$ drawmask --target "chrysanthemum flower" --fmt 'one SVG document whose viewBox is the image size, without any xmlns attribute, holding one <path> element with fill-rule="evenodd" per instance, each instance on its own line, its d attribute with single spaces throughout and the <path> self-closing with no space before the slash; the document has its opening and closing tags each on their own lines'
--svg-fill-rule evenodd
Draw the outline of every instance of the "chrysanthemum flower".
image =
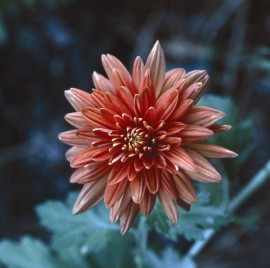
<svg viewBox="0 0 270 268">
<path fill-rule="evenodd" d="M 158 197 L 163 208 L 169 219 L 176 224 L 178 220 L 178 205 L 189 211 L 190 204 L 196 201 L 196 196 L 192 180 L 204 182 L 220 182 L 221 176 L 206 158 L 214 158 L 235 157 L 236 153 L 222 147 L 203 141 L 216 133 L 229 130 L 231 126 L 215 124 L 225 114 L 215 109 L 195 105 L 205 90 L 208 78 L 206 71 L 194 71 L 186 73 L 184 69 L 178 68 L 166 72 L 164 54 L 159 42 L 156 42 L 145 63 L 138 56 L 135 60 L 131 75 L 117 58 L 108 54 L 101 57 L 108 79 L 94 71 L 93 78 L 95 88 L 91 94 L 75 88 L 65 91 L 66 97 L 76 111 L 66 115 L 65 119 L 77 129 L 65 132 L 59 135 L 60 140 L 72 146 L 67 152 L 66 156 L 72 167 L 77 169 L 71 177 L 70 182 L 83 184 L 82 190 L 75 204 L 73 212 L 77 214 L 92 208 L 104 198 L 105 205 L 110 209 L 110 218 L 113 223 L 120 219 L 122 234 L 126 233 L 140 210 L 143 215 L 150 215 Z"/>
</svg>

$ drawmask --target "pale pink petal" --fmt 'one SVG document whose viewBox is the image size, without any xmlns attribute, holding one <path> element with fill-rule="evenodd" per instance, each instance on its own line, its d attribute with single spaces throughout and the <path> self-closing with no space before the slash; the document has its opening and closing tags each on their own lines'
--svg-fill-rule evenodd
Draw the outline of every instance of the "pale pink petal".
<svg viewBox="0 0 270 268">
<path fill-rule="evenodd" d="M 79 112 L 84 108 L 88 107 L 93 106 L 93 102 L 91 98 L 91 95 L 88 93 L 79 89 L 73 88 L 70 89 L 65 91 L 65 96 L 75 110 Z"/>
<path fill-rule="evenodd" d="M 222 112 L 212 108 L 201 106 L 197 106 L 192 108 L 187 116 L 185 117 L 184 122 L 188 124 L 193 124 L 205 127 L 208 127 L 212 125 L 225 116 L 226 115 Z"/>
<path fill-rule="evenodd" d="M 219 182 L 221 181 L 221 177 L 220 175 L 214 167 L 201 155 L 191 150 L 187 150 L 188 153 L 196 164 L 197 173 L 190 172 L 186 171 L 187 174 L 193 179 L 198 181 L 207 182 Z"/>
<path fill-rule="evenodd" d="M 95 162 L 90 164 L 86 167 L 80 168 L 75 171 L 70 178 L 70 182 L 73 183 L 85 184 L 93 181 L 98 179 L 106 174 L 108 174 L 111 169 L 111 167 L 107 165 L 107 162 Z"/>
<path fill-rule="evenodd" d="M 189 204 L 196 202 L 197 199 L 196 196 L 195 190 L 189 177 L 183 172 L 179 172 L 179 173 L 173 176 L 174 181 L 178 195 L 178 197 L 184 201 Z"/>
<path fill-rule="evenodd" d="M 80 147 L 71 147 L 66 153 L 65 155 L 67 160 L 70 162 L 80 153 L 86 148 Z"/>
<path fill-rule="evenodd" d="M 84 185 L 78 197 L 74 206 L 73 211 L 74 214 L 78 214 L 90 209 L 96 205 L 103 198 L 107 181 L 107 176 L 104 176 L 104 177 L 92 182 L 85 184 Z"/>
<path fill-rule="evenodd" d="M 173 178 L 175 176 L 165 171 L 160 174 L 162 175 L 160 181 L 160 188 L 164 193 L 168 195 L 168 197 L 174 200 L 178 199 L 177 198 L 177 193 L 175 184 Z"/>
<path fill-rule="evenodd" d="M 184 80 L 185 79 L 181 79 L 185 74 L 185 70 L 182 68 L 176 68 L 171 70 L 167 72 L 166 72 L 165 76 L 165 80 L 163 85 L 162 92 L 163 92 L 171 88 L 178 88 L 181 82 L 182 84 Z"/>
<path fill-rule="evenodd" d="M 121 230 L 121 234 L 124 235 L 129 229 L 132 223 L 139 212 L 139 205 L 132 202 L 131 201 L 123 213 L 120 217 Z"/>
<path fill-rule="evenodd" d="M 135 89 L 137 93 L 139 92 L 143 85 L 144 77 L 145 72 L 144 65 L 141 58 L 137 56 L 134 62 L 132 76 L 132 82 Z"/>
<path fill-rule="evenodd" d="M 89 126 L 89 125 L 85 119 L 83 117 L 81 113 L 82 112 L 72 112 L 74 113 L 69 113 L 64 117 L 66 121 L 72 125 L 77 128 L 84 128 Z"/>
<path fill-rule="evenodd" d="M 208 128 L 210 129 L 215 133 L 225 132 L 230 130 L 232 127 L 229 125 L 222 125 L 216 124 L 218 125 L 213 125 Z"/>
<path fill-rule="evenodd" d="M 113 72 L 114 69 L 118 69 L 118 75 L 120 75 L 121 79 L 122 83 L 123 82 L 122 86 L 127 86 L 131 89 L 132 89 L 131 76 L 124 65 L 115 57 L 109 54 L 105 55 L 102 55 L 102 60 L 103 66 L 110 80 L 110 81 L 114 81 L 115 79 Z"/>
<path fill-rule="evenodd" d="M 166 194 L 161 190 L 159 190 L 158 195 L 161 204 L 168 218 L 175 224 L 177 224 L 179 215 L 178 212 L 177 202 L 176 201 L 172 199 Z"/>
<path fill-rule="evenodd" d="M 166 69 L 165 64 L 165 59 L 164 54 L 159 42 L 157 41 L 151 51 L 147 59 L 145 66 L 145 68 L 150 70 L 150 76 L 151 76 L 156 95 L 157 97 L 159 96 L 162 89 L 165 78 L 165 73 Z"/>
<path fill-rule="evenodd" d="M 110 209 L 110 219 L 112 223 L 114 223 L 120 218 L 127 207 L 130 203 L 131 199 L 131 194 L 129 188 L 130 187 L 127 187 L 123 194 L 115 203 Z"/>
<path fill-rule="evenodd" d="M 72 130 L 64 132 L 63 132 L 59 134 L 58 138 L 63 142 L 70 145 L 78 147 L 83 147 L 90 146 L 91 144 L 91 140 L 87 138 L 82 137 L 78 137 L 77 134 L 77 130 Z"/>
<path fill-rule="evenodd" d="M 109 79 L 105 78 L 103 75 L 96 73 L 98 72 L 93 72 L 92 77 L 95 87 L 95 88 L 104 92 L 114 92 L 114 87 L 113 89 L 112 83 Z"/>
<path fill-rule="evenodd" d="M 186 147 L 208 158 L 228 158 L 232 157 L 233 158 L 237 156 L 238 155 L 234 152 L 230 150 L 220 146 L 203 142 L 195 142 L 197 143 L 188 144 Z"/>
</svg>

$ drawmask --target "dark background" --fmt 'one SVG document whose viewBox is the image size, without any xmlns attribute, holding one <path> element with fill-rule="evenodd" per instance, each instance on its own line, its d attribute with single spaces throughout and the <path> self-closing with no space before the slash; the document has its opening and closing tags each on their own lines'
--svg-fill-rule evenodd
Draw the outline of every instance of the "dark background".
<svg viewBox="0 0 270 268">
<path fill-rule="evenodd" d="M 47 239 L 47 234 L 38 224 L 34 211 L 35 205 L 49 199 L 65 199 L 67 192 L 77 187 L 68 183 L 72 171 L 63 157 L 68 147 L 60 143 L 57 138 L 58 133 L 69 129 L 63 118 L 65 114 L 72 111 L 62 92 L 71 87 L 77 87 L 88 91 L 92 89 L 91 74 L 95 70 L 104 74 L 100 59 L 101 53 L 110 53 L 117 56 L 129 69 L 134 58 L 138 55 L 145 59 L 155 41 L 159 39 L 165 51 L 168 68 L 183 67 L 188 70 L 199 69 L 206 69 L 210 75 L 209 92 L 232 97 L 238 106 L 240 118 L 250 117 L 254 121 L 255 135 L 253 140 L 256 148 L 251 158 L 242 169 L 237 180 L 236 193 L 264 164 L 269 158 L 270 106 L 270 2 L 266 0 L 207 0 L 177 1 L 145 0 L 107 1 L 103 0 L 37 1 L 0 1 L 0 188 L 0 237 L 15 239 L 26 233 Z M 266 267 L 270 246 L 269 210 L 268 206 L 270 199 L 269 182 L 245 203 L 240 213 L 245 216 L 256 214 L 260 216 L 259 225 L 246 227 L 234 225 L 227 228 L 217 236 L 209 246 L 199 257 L 200 267 Z"/>
</svg>

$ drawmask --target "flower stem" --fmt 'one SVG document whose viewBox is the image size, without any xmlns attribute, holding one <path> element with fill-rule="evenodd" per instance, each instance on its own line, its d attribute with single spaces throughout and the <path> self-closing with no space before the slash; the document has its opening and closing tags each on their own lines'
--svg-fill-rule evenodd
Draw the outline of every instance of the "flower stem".
<svg viewBox="0 0 270 268">
<path fill-rule="evenodd" d="M 147 227 L 145 223 L 145 217 L 141 216 L 140 219 L 137 232 L 135 234 L 134 233 L 137 244 L 137 250 L 135 258 L 136 267 L 138 268 L 142 268 L 144 267 L 145 259 L 145 254 L 147 250 L 148 231 Z"/>
<path fill-rule="evenodd" d="M 233 212 L 239 208 L 250 196 L 270 178 L 270 159 L 261 170 L 253 177 L 245 188 L 232 199 L 228 206 L 228 212 L 232 213 Z M 187 255 L 194 258 L 196 256 L 200 253 L 214 235 L 216 230 L 212 229 L 208 229 L 204 231 L 204 240 L 196 241 L 192 246 L 189 251 Z"/>
</svg>

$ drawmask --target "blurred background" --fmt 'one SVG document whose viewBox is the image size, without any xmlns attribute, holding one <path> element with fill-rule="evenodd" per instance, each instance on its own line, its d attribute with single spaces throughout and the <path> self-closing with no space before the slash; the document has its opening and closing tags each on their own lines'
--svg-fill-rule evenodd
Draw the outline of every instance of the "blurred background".
<svg viewBox="0 0 270 268">
<path fill-rule="evenodd" d="M 91 74 L 95 70 L 104 74 L 100 59 L 101 53 L 109 53 L 115 55 L 130 69 L 133 60 L 139 54 L 144 60 L 155 41 L 160 40 L 165 52 L 168 68 L 183 67 L 189 70 L 206 69 L 211 77 L 208 91 L 223 96 L 230 96 L 237 105 L 240 119 L 248 117 L 253 120 L 254 128 L 253 142 L 255 147 L 252 155 L 235 179 L 234 194 L 247 184 L 249 179 L 263 166 L 270 156 L 270 126 L 269 122 L 270 106 L 270 2 L 266 0 L 197 0 L 189 1 L 135 0 L 116 1 L 96 0 L 0 0 L 0 120 L 1 124 L 0 139 L 0 238 L 17 239 L 25 233 L 48 241 L 49 234 L 39 224 L 33 208 L 48 199 L 64 199 L 71 189 L 80 189 L 69 183 L 69 177 L 72 172 L 63 155 L 68 147 L 59 142 L 57 138 L 58 133 L 69 129 L 63 118 L 65 114 L 72 111 L 63 94 L 64 90 L 74 86 L 88 91 L 92 89 Z M 234 224 L 219 233 L 198 258 L 201 267 L 267 267 L 270 250 L 269 204 L 270 192 L 269 183 L 256 192 L 240 210 L 240 214 L 251 216 L 255 213 L 260 216 L 259 224 L 248 228 Z"/>
</svg>

